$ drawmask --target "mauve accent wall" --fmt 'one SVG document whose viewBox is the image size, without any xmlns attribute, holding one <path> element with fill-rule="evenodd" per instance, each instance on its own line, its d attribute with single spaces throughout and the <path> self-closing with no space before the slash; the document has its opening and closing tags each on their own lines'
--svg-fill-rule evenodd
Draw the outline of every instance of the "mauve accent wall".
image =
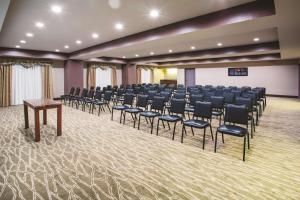
<svg viewBox="0 0 300 200">
<path fill-rule="evenodd" d="M 122 71 L 122 83 L 125 84 L 136 84 L 136 64 L 127 64 L 123 66 Z"/>
<path fill-rule="evenodd" d="M 65 60 L 64 75 L 64 81 L 65 85 L 64 90 L 67 94 L 72 86 L 77 87 L 81 87 L 82 89 L 84 85 L 83 82 L 83 73 L 84 63 L 83 61 L 75 60 L 67 60 L 66 62 Z"/>
<path fill-rule="evenodd" d="M 194 86 L 195 84 L 195 68 L 185 68 L 185 85 L 188 86 Z"/>
</svg>

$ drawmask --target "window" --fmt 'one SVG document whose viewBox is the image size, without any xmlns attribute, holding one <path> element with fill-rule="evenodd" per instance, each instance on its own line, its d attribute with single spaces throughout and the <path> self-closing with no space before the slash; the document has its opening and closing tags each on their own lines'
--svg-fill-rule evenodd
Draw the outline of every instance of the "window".
<svg viewBox="0 0 300 200">
<path fill-rule="evenodd" d="M 151 70 L 141 69 L 141 83 L 146 83 L 147 84 L 151 82 L 150 80 L 151 78 L 150 79 L 151 75 Z"/>
<path fill-rule="evenodd" d="M 41 99 L 42 97 L 42 68 L 39 66 L 35 66 L 30 68 L 26 68 L 20 65 L 14 65 L 12 68 L 13 72 L 12 73 L 12 96 L 11 103 L 12 105 L 16 105 L 23 104 L 23 100 L 28 99 Z"/>
<path fill-rule="evenodd" d="M 112 69 L 110 68 L 100 69 L 102 68 L 96 68 L 96 86 L 100 86 L 102 88 L 112 84 L 111 75 L 112 77 Z"/>
</svg>

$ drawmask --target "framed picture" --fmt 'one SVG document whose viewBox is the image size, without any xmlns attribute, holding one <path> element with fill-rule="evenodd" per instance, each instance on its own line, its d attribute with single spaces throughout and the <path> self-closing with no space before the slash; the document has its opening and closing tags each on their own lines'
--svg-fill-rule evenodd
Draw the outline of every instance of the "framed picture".
<svg viewBox="0 0 300 200">
<path fill-rule="evenodd" d="M 248 68 L 228 68 L 228 76 L 248 76 Z"/>
</svg>

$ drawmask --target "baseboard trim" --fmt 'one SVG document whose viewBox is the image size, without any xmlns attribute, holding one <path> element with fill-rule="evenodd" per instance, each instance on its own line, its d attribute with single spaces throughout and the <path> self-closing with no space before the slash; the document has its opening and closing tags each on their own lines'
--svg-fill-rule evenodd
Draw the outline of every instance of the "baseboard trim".
<svg viewBox="0 0 300 200">
<path fill-rule="evenodd" d="M 275 97 L 289 98 L 298 98 L 298 96 L 288 95 L 284 95 L 270 94 L 266 94 L 266 96 Z"/>
</svg>

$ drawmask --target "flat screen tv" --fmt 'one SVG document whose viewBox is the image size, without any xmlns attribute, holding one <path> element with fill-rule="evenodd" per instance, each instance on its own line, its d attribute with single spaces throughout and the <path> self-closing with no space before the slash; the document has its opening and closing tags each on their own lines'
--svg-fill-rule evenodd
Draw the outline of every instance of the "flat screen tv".
<svg viewBox="0 0 300 200">
<path fill-rule="evenodd" d="M 248 68 L 228 68 L 228 76 L 248 76 Z"/>
</svg>

